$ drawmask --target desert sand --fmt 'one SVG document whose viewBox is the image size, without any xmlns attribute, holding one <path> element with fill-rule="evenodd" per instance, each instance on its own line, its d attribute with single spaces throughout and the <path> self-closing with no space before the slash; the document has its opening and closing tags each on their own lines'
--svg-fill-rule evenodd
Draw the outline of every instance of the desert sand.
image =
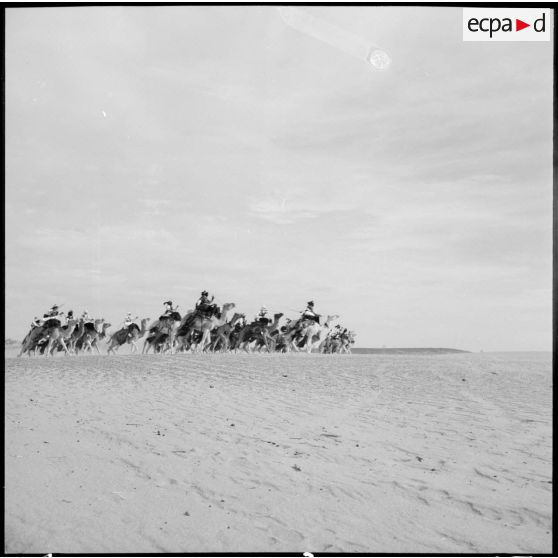
<svg viewBox="0 0 558 558">
<path fill-rule="evenodd" d="M 299 552 L 420 553 L 551 553 L 551 455 L 552 374 L 550 353 L 488 353 L 423 356 L 387 355 L 133 355 L 6 359 L 5 553 Z"/>
</svg>

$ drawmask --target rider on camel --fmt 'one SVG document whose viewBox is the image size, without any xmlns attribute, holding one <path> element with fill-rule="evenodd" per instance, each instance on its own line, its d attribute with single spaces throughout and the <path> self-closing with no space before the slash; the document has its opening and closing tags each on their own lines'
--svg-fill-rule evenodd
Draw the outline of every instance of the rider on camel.
<svg viewBox="0 0 558 558">
<path fill-rule="evenodd" d="M 316 322 L 319 323 L 319 315 L 315 313 L 314 308 L 314 303 L 313 301 L 309 301 L 306 308 L 301 314 L 301 321 L 304 320 L 311 320 Z"/>
<path fill-rule="evenodd" d="M 58 311 L 59 307 L 55 304 L 50 310 L 50 311 L 44 314 L 44 325 L 61 325 L 61 323 L 64 313 Z M 58 324 L 55 324 L 57 320 Z"/>
<path fill-rule="evenodd" d="M 49 318 L 57 318 L 61 313 L 57 310 L 60 308 L 56 305 L 54 305 L 48 312 L 44 314 L 44 318 L 48 319 Z"/>
<path fill-rule="evenodd" d="M 255 323 L 259 323 L 265 326 L 267 326 L 271 321 L 267 316 L 267 312 L 268 312 L 267 308 L 262 306 L 259 312 L 256 316 L 254 320 Z"/>
<path fill-rule="evenodd" d="M 129 326 L 133 324 L 133 320 L 130 312 L 128 312 L 124 321 L 123 324 L 125 328 L 129 328 Z"/>
<path fill-rule="evenodd" d="M 203 290 L 200 297 L 196 303 L 195 307 L 197 315 L 210 315 L 213 307 L 214 295 L 212 295 L 210 299 L 208 292 Z"/>
<path fill-rule="evenodd" d="M 331 338 L 334 339 L 339 339 L 342 333 L 341 328 L 342 327 L 338 324 L 337 324 L 331 333 Z"/>
<path fill-rule="evenodd" d="M 169 316 L 175 312 L 175 310 L 173 306 L 173 302 L 169 300 L 163 303 L 165 308 L 165 310 L 163 316 L 164 317 Z"/>
<path fill-rule="evenodd" d="M 132 335 L 132 330 L 131 326 L 134 325 L 134 320 L 138 319 L 137 315 L 136 318 L 132 319 L 131 314 L 132 313 L 128 312 L 124 321 L 123 322 L 123 329 L 127 329 L 128 330 L 127 337 L 131 337 Z"/>
<path fill-rule="evenodd" d="M 246 319 L 245 315 L 241 315 L 241 316 L 235 324 L 234 329 L 234 331 L 239 331 L 247 325 Z"/>
</svg>

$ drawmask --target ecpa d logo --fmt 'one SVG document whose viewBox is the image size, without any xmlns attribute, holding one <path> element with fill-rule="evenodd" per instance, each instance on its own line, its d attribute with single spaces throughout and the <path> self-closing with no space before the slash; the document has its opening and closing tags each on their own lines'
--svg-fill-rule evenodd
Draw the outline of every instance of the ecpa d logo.
<svg viewBox="0 0 558 558">
<path fill-rule="evenodd" d="M 463 8 L 463 41 L 550 41 L 551 27 L 553 23 L 550 9 L 522 8 Z"/>
</svg>

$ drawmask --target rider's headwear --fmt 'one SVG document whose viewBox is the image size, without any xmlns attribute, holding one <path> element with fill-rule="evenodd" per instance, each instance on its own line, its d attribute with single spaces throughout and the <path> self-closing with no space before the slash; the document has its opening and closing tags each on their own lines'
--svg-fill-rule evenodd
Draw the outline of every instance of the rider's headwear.
<svg viewBox="0 0 558 558">
<path fill-rule="evenodd" d="M 58 305 L 54 305 L 51 309 L 53 310 L 57 310 L 59 307 Z"/>
<path fill-rule="evenodd" d="M 307 304 L 307 305 L 312 307 L 314 306 L 314 302 L 313 301 L 309 301 Z"/>
<path fill-rule="evenodd" d="M 208 292 L 204 290 L 205 291 L 202 291 L 201 295 L 204 296 L 208 296 Z"/>
<path fill-rule="evenodd" d="M 168 305 L 172 306 L 172 301 L 167 301 L 162 304 L 167 305 Z"/>
<path fill-rule="evenodd" d="M 262 306 L 260 310 L 260 312 L 266 312 L 268 311 L 267 308 Z"/>
</svg>

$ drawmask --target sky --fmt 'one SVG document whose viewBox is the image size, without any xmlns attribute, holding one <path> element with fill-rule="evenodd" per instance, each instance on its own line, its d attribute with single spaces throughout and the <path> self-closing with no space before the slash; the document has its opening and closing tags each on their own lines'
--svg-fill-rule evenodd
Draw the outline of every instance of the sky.
<svg viewBox="0 0 558 558">
<path fill-rule="evenodd" d="M 379 72 L 364 60 L 288 25 L 276 6 L 104 6 L 6 9 L 6 52 L 5 319 L 7 337 L 23 338 L 32 319 L 56 304 L 119 324 L 127 312 L 154 319 L 163 312 L 163 302 L 170 298 L 184 313 L 206 288 L 220 304 L 232 302 L 250 318 L 263 306 L 294 319 L 311 299 L 318 313 L 340 315 L 338 322 L 356 332 L 356 347 L 447 347 L 475 351 L 552 349 L 552 42 L 462 42 L 460 7 L 302 7 L 304 13 L 381 47 L 391 56 L 391 66 Z"/>
</svg>

